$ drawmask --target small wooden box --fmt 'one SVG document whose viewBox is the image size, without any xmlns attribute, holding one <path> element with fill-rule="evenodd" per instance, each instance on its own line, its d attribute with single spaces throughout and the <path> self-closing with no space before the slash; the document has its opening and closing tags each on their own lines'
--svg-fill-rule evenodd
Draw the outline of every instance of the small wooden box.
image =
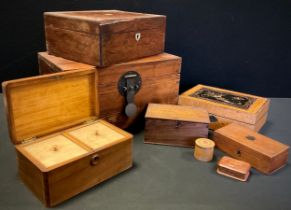
<svg viewBox="0 0 291 210">
<path fill-rule="evenodd" d="M 179 104 L 184 105 L 189 105 L 199 107 L 206 109 L 209 113 L 211 122 L 209 127 L 213 130 L 217 129 L 234 122 L 249 128 L 256 131 L 259 131 L 265 123 L 267 119 L 269 107 L 269 99 L 247 94 L 213 87 L 202 85 L 198 85 L 183 93 L 179 97 Z"/>
<path fill-rule="evenodd" d="M 98 106 L 96 98 L 96 70 L 81 71 L 59 73 L 52 75 L 39 76 L 9 81 L 2 84 L 9 128 L 11 139 L 15 146 L 18 158 L 19 175 L 28 188 L 47 206 L 54 206 L 91 187 L 131 167 L 132 163 L 132 135 L 102 120 L 98 120 Z"/>
<path fill-rule="evenodd" d="M 213 139 L 217 147 L 224 152 L 229 155 L 233 157 L 247 162 L 251 164 L 251 166 L 255 168 L 259 171 L 266 174 L 270 174 L 284 166 L 286 164 L 288 157 L 289 146 L 283 144 L 279 142 L 255 132 L 243 126 L 238 125 L 234 123 L 226 126 L 215 131 L 213 135 Z"/>
<path fill-rule="evenodd" d="M 183 106 L 163 104 L 158 104 L 150 103 L 148 106 L 145 117 L 146 119 L 145 136 L 144 141 L 145 143 L 177 146 L 190 147 L 194 147 L 194 140 L 203 137 L 208 138 L 208 129 L 209 119 L 207 111 L 199 108 L 195 108 L 188 106 Z"/>
<path fill-rule="evenodd" d="M 143 117 L 147 104 L 151 102 L 158 103 L 177 104 L 178 102 L 179 87 L 181 63 L 181 58 L 170 54 L 164 53 L 154 56 L 120 64 L 113 65 L 109 67 L 101 68 L 96 68 L 93 66 L 64 59 L 60 57 L 49 55 L 45 52 L 38 53 L 39 69 L 41 74 L 70 71 L 78 69 L 93 69 L 97 70 L 99 80 L 97 84 L 98 88 L 98 97 L 100 109 L 100 118 L 104 119 L 109 122 L 121 128 L 126 128 L 134 123 L 139 118 Z M 137 111 L 136 115 L 128 117 L 125 113 L 125 109 L 127 102 L 125 96 L 121 94 L 118 88 L 118 84 L 120 83 L 120 78 L 127 74 L 129 72 L 136 72 L 139 76 L 141 80 L 140 88 L 134 97 L 134 102 L 137 106 Z"/>
<path fill-rule="evenodd" d="M 248 163 L 244 161 L 237 160 L 233 158 L 227 156 L 223 156 L 219 161 L 217 165 L 217 173 L 232 178 L 242 181 L 247 181 L 248 178 L 250 174 L 251 165 Z"/>
<path fill-rule="evenodd" d="M 114 10 L 95 10 L 90 11 L 47 12 L 44 13 L 47 49 L 50 54 L 72 60 L 97 66 L 107 66 L 140 58 L 155 55 L 163 52 L 165 39 L 166 17 L 162 15 L 147 14 Z"/>
</svg>

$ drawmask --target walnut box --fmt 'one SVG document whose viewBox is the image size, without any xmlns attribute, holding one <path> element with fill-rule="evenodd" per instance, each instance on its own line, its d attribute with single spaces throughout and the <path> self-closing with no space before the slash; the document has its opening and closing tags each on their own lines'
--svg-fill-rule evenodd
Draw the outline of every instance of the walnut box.
<svg viewBox="0 0 291 210">
<path fill-rule="evenodd" d="M 238 160 L 227 156 L 223 156 L 219 161 L 217 165 L 217 173 L 235 179 L 242 181 L 247 181 L 248 178 L 250 174 L 251 165 L 248 163 L 244 161 Z"/>
<path fill-rule="evenodd" d="M 214 131 L 213 138 L 218 149 L 235 158 L 241 160 L 245 161 L 251 164 L 251 166 L 255 168 L 259 171 L 266 174 L 270 174 L 274 172 L 282 167 L 286 164 L 288 157 L 289 146 L 288 146 L 277 141 L 260 134 L 250 129 L 240 125 L 233 123 L 221 128 Z"/>
<path fill-rule="evenodd" d="M 44 12 L 47 49 L 50 54 L 62 57 L 68 59 L 97 66 L 107 66 L 140 58 L 155 55 L 163 52 L 165 39 L 166 17 L 162 15 L 147 14 L 114 10 L 93 10 L 91 11 Z"/>
<path fill-rule="evenodd" d="M 103 120 L 98 119 L 98 106 L 96 98 L 96 70 L 81 70 L 27 78 L 9 81 L 2 83 L 10 135 L 17 153 L 19 174 L 22 180 L 39 199 L 48 207 L 54 206 L 91 187 L 118 174 L 132 166 L 132 135 L 118 128 Z"/>
<path fill-rule="evenodd" d="M 64 59 L 60 57 L 49 55 L 46 52 L 38 53 L 39 69 L 41 74 L 70 71 L 78 69 L 93 69 L 97 70 L 99 80 L 97 84 L 98 88 L 98 97 L 100 109 L 100 117 L 113 124 L 121 128 L 125 128 L 131 125 L 140 118 L 143 118 L 147 104 L 151 102 L 158 103 L 177 104 L 178 102 L 179 87 L 181 63 L 181 58 L 170 54 L 164 53 L 158 55 L 140 59 L 134 61 L 118 64 L 103 68 L 97 68 L 93 66 Z M 135 93 L 133 96 L 133 101 L 128 100 L 126 96 L 128 92 L 123 92 L 127 88 L 123 78 L 128 77 L 129 86 L 131 77 L 136 84 L 135 89 Z M 136 112 L 129 116 L 125 111 L 128 103 L 134 103 L 137 107 Z"/>
<path fill-rule="evenodd" d="M 208 114 L 206 110 L 189 106 L 170 105 L 166 104 L 160 104 L 150 103 L 148 106 L 145 117 L 146 119 L 145 134 L 144 143 L 178 146 L 189 147 L 194 147 L 195 139 L 204 137 L 207 138 L 208 136 L 208 129 L 209 119 Z"/>
<path fill-rule="evenodd" d="M 259 131 L 265 123 L 267 119 L 269 107 L 269 99 L 248 94 L 213 87 L 202 85 L 198 85 L 183 93 L 179 97 L 179 104 L 184 105 L 189 105 L 199 107 L 206 109 L 209 113 L 211 122 L 209 127 L 213 130 L 220 128 L 230 123 L 234 122 L 249 128 L 256 131 Z"/>
</svg>

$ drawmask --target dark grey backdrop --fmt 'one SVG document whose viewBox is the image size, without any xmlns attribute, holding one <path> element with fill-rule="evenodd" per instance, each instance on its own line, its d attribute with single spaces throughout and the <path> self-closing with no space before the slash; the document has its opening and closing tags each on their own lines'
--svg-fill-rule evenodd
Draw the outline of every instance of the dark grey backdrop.
<svg viewBox="0 0 291 210">
<path fill-rule="evenodd" d="M 167 15 L 167 26 L 166 51 L 183 57 L 183 65 L 180 92 L 198 83 L 213 85 L 270 97 L 291 97 L 290 85 L 291 73 L 291 1 L 285 0 L 268 0 L 260 1 L 246 0 L 242 1 L 236 0 L 142 0 L 124 1 L 108 0 L 44 0 L 40 1 L 32 0 L 9 0 L 2 4 L 0 10 L 0 24 L 1 28 L 0 43 L 1 48 L 0 65 L 0 81 L 28 76 L 37 75 L 37 65 L 36 52 L 45 50 L 42 12 L 47 11 L 68 10 L 115 9 L 162 14 Z"/>
</svg>

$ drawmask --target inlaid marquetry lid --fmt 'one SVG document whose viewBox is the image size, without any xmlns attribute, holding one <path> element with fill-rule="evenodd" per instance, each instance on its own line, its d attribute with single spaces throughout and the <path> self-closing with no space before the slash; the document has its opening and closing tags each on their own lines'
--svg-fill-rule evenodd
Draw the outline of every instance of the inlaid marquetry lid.
<svg viewBox="0 0 291 210">
<path fill-rule="evenodd" d="M 179 104 L 184 105 L 190 105 L 206 109 L 209 113 L 218 117 L 222 117 L 250 124 L 254 124 L 264 117 L 268 113 L 269 105 L 269 99 L 249 94 L 224 89 L 220 88 L 203 85 L 199 84 L 183 93 L 179 97 Z"/>
<path fill-rule="evenodd" d="M 38 137 L 80 124 L 90 119 L 98 117 L 99 113 L 99 105 L 97 101 L 97 88 L 96 90 L 97 76 L 95 70 L 77 71 L 65 72 L 41 76 L 32 77 L 8 81 L 2 83 L 5 104 L 10 134 L 12 140 L 14 144 L 18 144 L 26 140 L 33 138 Z"/>
<path fill-rule="evenodd" d="M 145 118 L 149 118 L 160 119 L 170 120 L 187 121 L 192 122 L 209 123 L 209 116 L 207 111 L 203 109 L 190 106 L 175 105 L 165 104 L 160 104 L 150 103 L 148 106 L 146 113 Z"/>
</svg>

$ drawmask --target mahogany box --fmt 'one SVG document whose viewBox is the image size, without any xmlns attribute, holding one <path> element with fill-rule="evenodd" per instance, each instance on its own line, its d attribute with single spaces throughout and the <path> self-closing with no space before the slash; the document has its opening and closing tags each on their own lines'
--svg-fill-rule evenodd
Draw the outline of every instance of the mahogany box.
<svg viewBox="0 0 291 210">
<path fill-rule="evenodd" d="M 230 123 L 236 123 L 244 126 L 256 131 L 259 131 L 265 123 L 267 119 L 269 107 L 269 99 L 248 94 L 203 85 L 198 85 L 194 87 L 183 93 L 179 97 L 179 104 L 184 105 L 189 105 L 206 109 L 209 113 L 211 122 L 209 127 L 213 130 L 220 128 Z"/>
<path fill-rule="evenodd" d="M 225 156 L 221 158 L 217 164 L 217 173 L 228 177 L 242 181 L 247 181 L 248 178 L 250 174 L 251 165 L 248 163 L 244 161 L 239 160 L 226 156 Z"/>
<path fill-rule="evenodd" d="M 81 70 L 27 78 L 9 81 L 2 83 L 10 135 L 17 154 L 19 175 L 26 186 L 48 207 L 54 206 L 91 187 L 118 174 L 132 166 L 132 135 L 103 120 L 98 119 L 98 102 L 96 98 L 96 70 Z"/>
<path fill-rule="evenodd" d="M 89 11 L 45 12 L 44 14 L 47 49 L 50 54 L 72 60 L 97 66 L 107 66 L 118 63 L 124 62 L 158 54 L 164 51 L 166 21 L 166 17 L 162 15 L 147 14 L 114 10 L 93 10 Z"/>
<path fill-rule="evenodd" d="M 208 137 L 208 129 L 209 119 L 207 111 L 199 108 L 195 108 L 190 106 L 183 106 L 175 105 L 161 104 L 149 103 L 145 116 L 146 119 L 145 134 L 144 142 L 146 143 L 188 147 L 194 147 L 194 143 L 197 138 Z"/>
<path fill-rule="evenodd" d="M 251 164 L 251 166 L 255 168 L 259 171 L 266 174 L 270 174 L 274 172 L 284 166 L 287 162 L 288 156 L 289 146 L 288 146 L 270 138 L 260 134 L 250 129 L 239 125 L 234 123 L 226 126 L 222 128 L 215 130 L 213 134 L 213 139 L 218 149 L 235 158 L 241 160 L 245 161 Z"/>
<path fill-rule="evenodd" d="M 45 52 L 40 52 L 38 56 L 40 74 L 44 74 L 58 72 L 65 72 L 80 69 L 95 69 L 97 72 L 99 80 L 97 84 L 98 88 L 98 96 L 100 111 L 100 117 L 121 128 L 125 128 L 133 124 L 138 118 L 143 118 L 146 107 L 148 103 L 153 102 L 158 103 L 177 104 L 178 102 L 179 87 L 181 63 L 181 58 L 170 54 L 165 53 L 124 63 L 116 64 L 109 67 L 100 68 L 50 55 Z"/>
</svg>

